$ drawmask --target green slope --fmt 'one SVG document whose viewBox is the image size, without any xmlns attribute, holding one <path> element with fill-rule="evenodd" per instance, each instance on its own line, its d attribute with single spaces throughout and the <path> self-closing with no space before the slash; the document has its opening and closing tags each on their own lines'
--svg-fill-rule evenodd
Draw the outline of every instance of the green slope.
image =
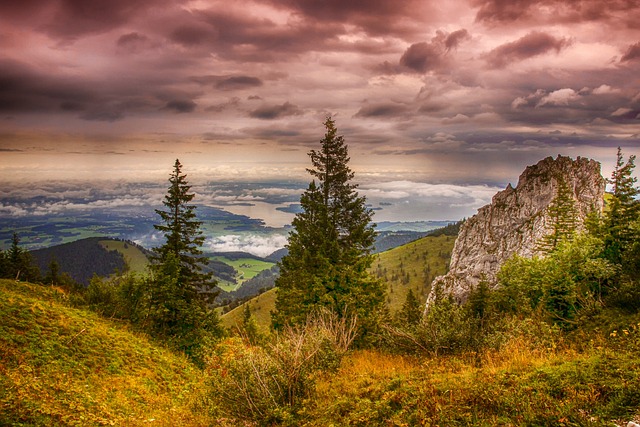
<svg viewBox="0 0 640 427">
<path fill-rule="evenodd" d="M 99 244 L 109 251 L 115 250 L 122 254 L 128 267 L 130 272 L 137 273 L 145 273 L 149 263 L 149 259 L 144 251 L 139 247 L 126 242 L 117 240 L 106 239 L 99 241 Z"/>
<path fill-rule="evenodd" d="M 447 270 L 456 236 L 443 236 L 428 236 L 407 244 L 390 250 L 377 255 L 372 266 L 372 272 L 387 283 L 387 301 L 392 314 L 401 308 L 406 298 L 407 293 L 411 288 L 420 301 L 425 302 L 430 289 L 430 284 L 436 276 L 444 274 Z"/>
<path fill-rule="evenodd" d="M 376 275 L 387 283 L 387 302 L 392 313 L 401 308 L 409 289 L 412 289 L 422 302 L 426 301 L 432 279 L 446 272 L 455 240 L 455 236 L 428 236 L 407 244 L 376 255 L 372 267 L 372 274 Z M 268 328 L 270 324 L 270 312 L 275 308 L 275 288 L 248 301 L 251 311 L 261 328 Z M 244 304 L 221 316 L 224 327 L 230 327 L 241 324 L 244 310 Z"/>
<path fill-rule="evenodd" d="M 153 419 L 153 425 L 208 425 L 212 422 L 197 407 L 203 388 L 201 370 L 189 363 L 186 359 L 154 344 L 146 337 L 133 333 L 124 326 L 105 320 L 90 312 L 68 307 L 66 300 L 68 296 L 58 289 L 0 279 L 0 410 L 0 425 L 30 425 L 47 426 L 70 425 L 148 425 Z"/>
</svg>

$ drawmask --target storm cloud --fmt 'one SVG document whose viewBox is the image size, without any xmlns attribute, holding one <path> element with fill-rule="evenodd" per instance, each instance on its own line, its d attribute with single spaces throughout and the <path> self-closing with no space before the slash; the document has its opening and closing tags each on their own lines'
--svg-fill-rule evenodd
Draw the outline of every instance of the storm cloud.
<svg viewBox="0 0 640 427">
<path fill-rule="evenodd" d="M 451 2 L 414 0 L 345 1 L 279 0 L 206 1 L 166 0 L 28 0 L 0 3 L 0 147 L 4 161 L 0 168 L 6 182 L 28 179 L 118 177 L 127 180 L 143 177 L 163 178 L 176 157 L 193 166 L 194 173 L 213 180 L 304 179 L 308 150 L 322 138 L 325 117 L 333 116 L 349 147 L 357 175 L 364 181 L 409 182 L 504 183 L 525 166 L 551 154 L 582 155 L 610 163 L 618 145 L 631 154 L 639 154 L 640 116 L 640 43 L 638 39 L 640 4 L 625 0 L 456 0 Z"/>
</svg>

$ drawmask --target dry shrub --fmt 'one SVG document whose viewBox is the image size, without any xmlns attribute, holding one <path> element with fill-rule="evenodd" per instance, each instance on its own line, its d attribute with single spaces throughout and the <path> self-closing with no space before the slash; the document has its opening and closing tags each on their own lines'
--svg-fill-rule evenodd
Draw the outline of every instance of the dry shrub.
<svg viewBox="0 0 640 427">
<path fill-rule="evenodd" d="M 233 338 L 226 340 L 217 346 L 208 361 L 208 373 L 212 398 L 221 413 L 245 421 L 252 421 L 265 425 L 275 423 L 292 423 L 302 401 L 313 395 L 315 388 L 315 378 L 319 373 L 335 371 L 356 336 L 357 323 L 355 318 L 340 317 L 333 313 L 323 311 L 311 315 L 303 326 L 287 328 L 263 346 L 258 346 L 240 338 Z"/>
</svg>

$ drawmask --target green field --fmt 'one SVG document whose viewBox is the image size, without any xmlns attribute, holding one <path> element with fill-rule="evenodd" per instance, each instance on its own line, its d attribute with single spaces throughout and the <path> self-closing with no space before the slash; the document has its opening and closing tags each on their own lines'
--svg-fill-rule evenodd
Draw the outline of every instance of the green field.
<svg viewBox="0 0 640 427">
<path fill-rule="evenodd" d="M 237 284 L 225 283 L 218 283 L 220 288 L 226 291 L 233 291 L 240 287 L 243 283 L 252 278 L 262 271 L 270 268 L 275 265 L 274 263 L 250 258 L 232 259 L 222 256 L 215 256 L 210 259 L 219 261 L 231 266 L 236 269 L 237 273 L 236 278 Z"/>
</svg>

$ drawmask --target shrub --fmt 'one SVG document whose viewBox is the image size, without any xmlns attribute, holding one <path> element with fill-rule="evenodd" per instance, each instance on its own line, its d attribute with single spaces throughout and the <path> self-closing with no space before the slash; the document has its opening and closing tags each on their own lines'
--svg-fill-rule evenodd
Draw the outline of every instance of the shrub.
<svg viewBox="0 0 640 427">
<path fill-rule="evenodd" d="M 213 401 L 217 403 L 219 411 L 240 420 L 253 421 L 263 425 L 269 425 L 275 422 L 284 423 L 293 423 L 303 400 L 312 396 L 315 389 L 315 377 L 321 373 L 335 371 L 339 366 L 342 358 L 355 338 L 356 330 L 356 320 L 339 317 L 334 313 L 322 312 L 310 315 L 303 326 L 286 328 L 278 334 L 268 343 L 263 346 L 253 345 L 248 341 L 237 338 L 228 339 L 217 345 L 208 360 L 208 378 Z"/>
</svg>

